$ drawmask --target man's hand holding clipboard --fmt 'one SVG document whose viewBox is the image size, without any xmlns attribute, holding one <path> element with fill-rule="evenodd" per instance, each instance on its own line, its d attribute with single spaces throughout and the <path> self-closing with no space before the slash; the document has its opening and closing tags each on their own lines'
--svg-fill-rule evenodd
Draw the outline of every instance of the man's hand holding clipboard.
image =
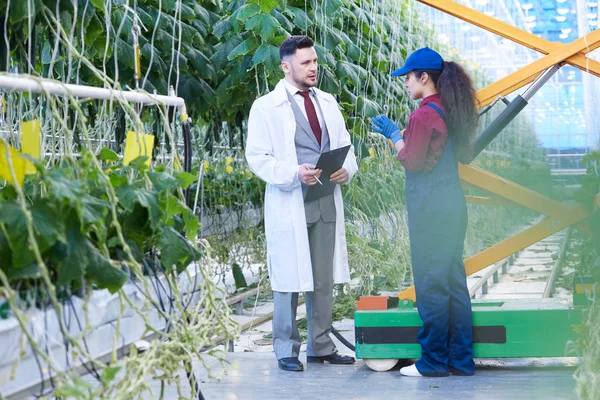
<svg viewBox="0 0 600 400">
<path fill-rule="evenodd" d="M 333 194 L 336 184 L 342 184 L 347 182 L 349 178 L 349 175 L 346 169 L 342 168 L 351 145 L 348 145 L 343 147 L 322 153 L 314 169 L 321 170 L 320 179 L 323 185 L 314 185 L 309 187 L 305 198 L 305 202 L 315 200 L 325 196 Z"/>
</svg>

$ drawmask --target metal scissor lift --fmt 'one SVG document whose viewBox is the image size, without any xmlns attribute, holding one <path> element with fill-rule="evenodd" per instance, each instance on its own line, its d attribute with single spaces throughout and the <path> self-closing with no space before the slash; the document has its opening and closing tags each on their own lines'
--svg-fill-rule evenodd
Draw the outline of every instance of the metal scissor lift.
<svg viewBox="0 0 600 400">
<path fill-rule="evenodd" d="M 478 358 L 567 357 L 568 344 L 578 338 L 574 326 L 582 324 L 584 308 L 588 305 L 586 293 L 593 285 L 582 276 L 573 285 L 573 302 L 567 303 L 553 299 L 532 299 L 472 302 L 473 322 L 474 356 Z M 484 113 L 500 98 L 532 82 L 526 91 L 507 104 L 507 108 L 479 135 L 474 146 L 475 155 L 479 154 L 523 109 L 534 94 L 566 63 L 600 77 L 600 64 L 584 55 L 600 46 L 600 30 L 596 30 L 568 45 L 550 42 L 472 9 L 449 0 L 418 0 L 423 3 L 547 55 L 480 91 L 477 95 Z M 546 216 L 542 221 L 511 237 L 465 260 L 466 272 L 469 276 L 541 240 L 570 226 L 588 233 L 590 212 L 578 205 L 570 207 L 474 166 L 459 164 L 459 176 L 464 187 L 474 187 L 486 192 L 487 196 L 466 196 L 468 202 L 498 206 L 513 205 L 526 207 Z M 420 358 L 421 348 L 417 341 L 417 334 L 422 323 L 416 308 L 414 286 L 399 293 L 397 297 L 365 296 L 358 301 L 355 316 L 356 356 L 365 360 L 370 368 L 381 371 L 391 369 L 399 359 Z"/>
</svg>

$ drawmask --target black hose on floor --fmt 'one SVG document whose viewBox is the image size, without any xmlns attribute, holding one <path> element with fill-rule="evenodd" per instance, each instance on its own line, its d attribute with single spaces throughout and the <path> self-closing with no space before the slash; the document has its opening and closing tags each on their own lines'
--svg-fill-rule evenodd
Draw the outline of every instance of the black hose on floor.
<svg viewBox="0 0 600 400">
<path fill-rule="evenodd" d="M 331 333 L 343 344 L 349 349 L 353 351 L 355 351 L 355 346 L 352 344 L 343 336 L 332 326 L 331 329 Z"/>
</svg>

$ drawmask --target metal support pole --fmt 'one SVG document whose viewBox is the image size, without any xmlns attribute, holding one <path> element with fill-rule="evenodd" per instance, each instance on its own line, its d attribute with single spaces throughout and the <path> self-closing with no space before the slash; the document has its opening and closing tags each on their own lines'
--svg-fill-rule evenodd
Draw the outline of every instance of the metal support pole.
<svg viewBox="0 0 600 400">
<path fill-rule="evenodd" d="M 543 298 L 549 298 L 553 296 L 554 289 L 556 280 L 560 272 L 564 256 L 567 250 L 570 241 L 570 237 L 572 229 L 568 228 L 563 242 L 560 249 L 556 260 L 551 272 L 545 288 L 543 294 Z"/>
<path fill-rule="evenodd" d="M 159 95 L 154 95 L 146 92 L 136 91 L 125 91 L 108 88 L 99 88 L 90 86 L 67 84 L 58 81 L 38 78 L 20 74 L 16 75 L 4 73 L 0 75 L 0 88 L 10 91 L 17 91 L 56 95 L 61 96 L 72 96 L 78 98 L 91 98 L 103 100 L 109 100 L 114 99 L 133 103 L 155 105 L 161 105 L 177 107 L 182 115 L 187 116 L 184 99 L 180 97 Z"/>
</svg>

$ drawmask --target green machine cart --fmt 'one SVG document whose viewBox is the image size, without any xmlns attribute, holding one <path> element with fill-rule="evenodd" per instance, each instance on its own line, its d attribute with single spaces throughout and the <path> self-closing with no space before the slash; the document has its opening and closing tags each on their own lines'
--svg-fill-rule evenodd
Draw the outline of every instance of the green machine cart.
<svg viewBox="0 0 600 400">
<path fill-rule="evenodd" d="M 579 306 L 563 300 L 550 299 L 524 299 L 514 300 L 473 302 L 473 341 L 474 357 L 479 358 L 559 357 L 571 356 L 570 344 L 577 339 L 576 326 L 582 324 L 584 305 Z M 386 301 L 392 306 L 386 309 L 372 310 L 356 310 L 355 315 L 355 350 L 357 358 L 362 358 L 371 369 L 382 371 L 393 368 L 399 359 L 418 359 L 421 354 L 421 348 L 417 341 L 417 335 L 422 323 L 414 303 L 409 300 L 396 302 L 391 298 Z"/>
</svg>

